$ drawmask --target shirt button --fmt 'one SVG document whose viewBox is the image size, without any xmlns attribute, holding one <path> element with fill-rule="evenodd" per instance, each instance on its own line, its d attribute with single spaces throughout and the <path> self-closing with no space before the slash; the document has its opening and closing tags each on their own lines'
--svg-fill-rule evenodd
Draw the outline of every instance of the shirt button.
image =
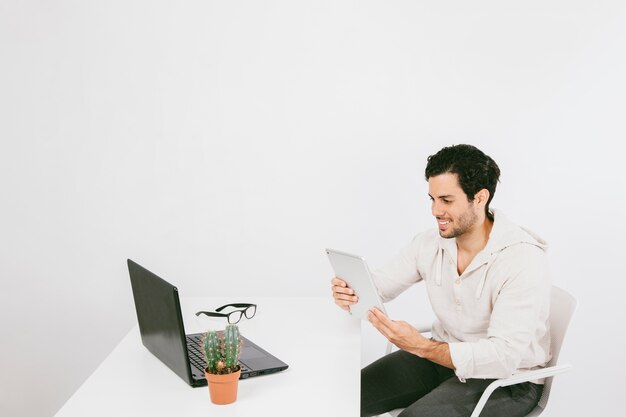
<svg viewBox="0 0 626 417">
<path fill-rule="evenodd" d="M 456 305 L 461 305 L 461 303 L 460 299 L 457 298 L 455 301 L 456 301 Z"/>
<path fill-rule="evenodd" d="M 462 282 L 460 281 L 462 280 L 458 279 L 454 282 L 458 285 Z"/>
</svg>

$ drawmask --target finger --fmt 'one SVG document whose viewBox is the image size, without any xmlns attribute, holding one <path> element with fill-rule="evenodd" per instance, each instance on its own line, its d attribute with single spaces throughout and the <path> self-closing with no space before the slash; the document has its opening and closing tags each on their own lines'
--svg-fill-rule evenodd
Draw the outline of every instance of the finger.
<svg viewBox="0 0 626 417">
<path fill-rule="evenodd" d="M 349 287 L 333 286 L 332 289 L 333 293 L 337 293 L 350 295 L 354 295 L 354 291 L 353 289 Z"/>
<path fill-rule="evenodd" d="M 395 324 L 390 318 L 377 308 L 373 307 L 370 311 L 373 319 L 376 320 L 379 326 L 380 327 L 385 329 L 385 333 L 388 334 L 394 330 Z"/>
<path fill-rule="evenodd" d="M 391 321 L 386 314 L 376 307 L 374 307 L 369 310 L 372 314 L 380 320 L 383 321 Z"/>
<path fill-rule="evenodd" d="M 358 297 L 354 296 L 337 293 L 334 293 L 333 296 L 336 302 L 338 301 L 341 302 L 346 303 L 346 305 L 352 304 L 356 304 L 358 301 Z"/>
<path fill-rule="evenodd" d="M 337 277 L 335 277 L 331 280 L 331 284 L 334 286 L 346 287 L 348 286 L 346 282 Z"/>
<path fill-rule="evenodd" d="M 353 304 L 358 302 L 358 297 L 354 294 L 354 290 L 350 288 L 345 288 L 336 286 L 332 288 L 334 298 L 340 300 L 348 301 Z"/>
<path fill-rule="evenodd" d="M 332 294 L 335 299 L 339 299 L 343 300 L 356 302 L 358 301 L 358 297 L 355 295 L 340 293 L 336 292 Z"/>
<path fill-rule="evenodd" d="M 371 310 L 369 311 L 368 312 L 368 319 L 374 328 L 376 328 L 382 335 L 388 339 L 389 339 L 388 331 L 387 331 L 386 327 L 385 327 L 381 325 L 381 321 L 375 316 Z"/>
</svg>

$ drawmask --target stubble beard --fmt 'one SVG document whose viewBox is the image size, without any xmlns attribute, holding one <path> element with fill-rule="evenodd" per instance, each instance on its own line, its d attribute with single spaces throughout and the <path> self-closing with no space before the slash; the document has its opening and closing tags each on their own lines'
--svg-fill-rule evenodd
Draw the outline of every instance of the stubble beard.
<svg viewBox="0 0 626 417">
<path fill-rule="evenodd" d="M 454 222 L 455 226 L 450 230 L 446 232 L 439 231 L 441 237 L 447 239 L 457 238 L 465 233 L 469 230 L 476 224 L 478 217 L 471 209 L 469 209 L 459 217 L 457 221 Z"/>
</svg>

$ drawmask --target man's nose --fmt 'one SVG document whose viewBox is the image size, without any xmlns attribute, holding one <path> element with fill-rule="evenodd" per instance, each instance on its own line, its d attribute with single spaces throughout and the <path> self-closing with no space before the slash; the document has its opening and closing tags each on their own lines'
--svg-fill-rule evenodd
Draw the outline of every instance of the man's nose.
<svg viewBox="0 0 626 417">
<path fill-rule="evenodd" d="M 439 204 L 435 201 L 433 201 L 432 204 L 431 209 L 433 216 L 438 217 L 442 216 L 443 214 L 442 210 L 441 209 L 441 205 Z"/>
</svg>

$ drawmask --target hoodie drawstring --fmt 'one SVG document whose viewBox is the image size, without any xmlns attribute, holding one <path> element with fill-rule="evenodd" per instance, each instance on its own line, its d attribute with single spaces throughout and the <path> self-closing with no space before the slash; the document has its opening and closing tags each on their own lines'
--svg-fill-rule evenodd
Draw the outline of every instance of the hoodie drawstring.
<svg viewBox="0 0 626 417">
<path fill-rule="evenodd" d="M 435 261 L 435 266 L 436 270 L 435 275 L 436 284 L 441 287 L 442 281 L 442 273 L 443 253 L 443 249 L 440 245 L 438 248 L 437 255 Z"/>
</svg>

